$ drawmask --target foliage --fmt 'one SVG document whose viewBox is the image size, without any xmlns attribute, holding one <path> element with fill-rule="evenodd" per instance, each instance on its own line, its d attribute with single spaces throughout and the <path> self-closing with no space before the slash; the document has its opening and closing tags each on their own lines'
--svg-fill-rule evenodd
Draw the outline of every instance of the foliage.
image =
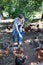
<svg viewBox="0 0 43 65">
<path fill-rule="evenodd" d="M 29 20 L 30 17 L 33 16 L 33 12 L 36 11 L 41 11 L 42 2 L 43 0 L 0 0 L 0 12 L 1 14 L 3 10 L 4 11 L 6 12 L 6 10 L 9 14 L 9 17 L 16 18 L 14 17 L 18 16 L 19 13 L 21 13 L 25 16 L 26 20 Z"/>
</svg>

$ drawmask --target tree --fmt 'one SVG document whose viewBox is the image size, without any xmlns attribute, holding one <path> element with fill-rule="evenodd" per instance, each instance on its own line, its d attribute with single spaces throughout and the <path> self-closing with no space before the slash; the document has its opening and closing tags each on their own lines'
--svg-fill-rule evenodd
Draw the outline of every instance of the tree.
<svg viewBox="0 0 43 65">
<path fill-rule="evenodd" d="M 29 20 L 30 17 L 33 16 L 33 12 L 36 11 L 41 11 L 41 8 L 40 8 L 43 1 L 43 0 L 9 0 L 11 1 L 7 0 L 0 0 L 0 12 L 4 11 L 3 10 L 8 12 L 9 13 L 9 17 L 16 18 L 14 17 L 18 16 L 19 13 L 21 13 L 25 16 L 26 20 Z"/>
</svg>

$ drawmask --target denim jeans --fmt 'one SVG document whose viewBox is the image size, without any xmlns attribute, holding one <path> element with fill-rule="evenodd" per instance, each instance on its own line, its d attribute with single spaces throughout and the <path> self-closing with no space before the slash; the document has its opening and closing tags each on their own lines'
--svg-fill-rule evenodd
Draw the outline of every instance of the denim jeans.
<svg viewBox="0 0 43 65">
<path fill-rule="evenodd" d="M 21 39 L 18 32 L 17 32 L 15 29 L 12 33 L 13 42 L 17 41 L 18 45 L 20 44 Z M 24 36 L 24 32 L 20 32 L 20 33 L 22 36 L 23 37 Z M 17 40 L 16 41 L 16 39 L 17 39 Z"/>
</svg>

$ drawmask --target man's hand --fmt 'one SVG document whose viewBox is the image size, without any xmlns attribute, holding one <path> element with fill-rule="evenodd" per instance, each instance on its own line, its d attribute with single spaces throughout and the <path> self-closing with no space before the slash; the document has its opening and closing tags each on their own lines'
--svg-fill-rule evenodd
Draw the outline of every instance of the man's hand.
<svg viewBox="0 0 43 65">
<path fill-rule="evenodd" d="M 26 56 L 26 59 L 28 59 L 28 56 Z"/>
</svg>

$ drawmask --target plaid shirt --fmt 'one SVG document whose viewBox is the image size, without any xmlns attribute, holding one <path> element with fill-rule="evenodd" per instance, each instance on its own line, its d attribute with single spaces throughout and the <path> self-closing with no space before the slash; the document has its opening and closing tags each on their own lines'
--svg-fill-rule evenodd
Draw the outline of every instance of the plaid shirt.
<svg viewBox="0 0 43 65">
<path fill-rule="evenodd" d="M 21 23 L 18 19 L 18 18 L 19 17 L 15 18 L 13 28 L 14 31 L 15 29 L 18 30 L 16 29 L 17 27 L 20 32 L 22 32 L 22 28 L 24 24 L 25 19 L 23 18 L 21 19 Z M 19 27 L 20 28 L 18 28 L 18 27 Z"/>
</svg>

